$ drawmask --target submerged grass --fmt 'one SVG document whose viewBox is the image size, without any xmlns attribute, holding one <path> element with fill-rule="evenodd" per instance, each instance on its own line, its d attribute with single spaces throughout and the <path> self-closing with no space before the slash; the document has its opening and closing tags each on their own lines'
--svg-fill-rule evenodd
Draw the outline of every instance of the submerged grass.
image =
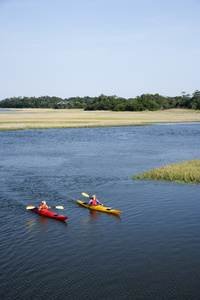
<svg viewBox="0 0 200 300">
<path fill-rule="evenodd" d="M 195 160 L 187 161 L 184 162 L 171 164 L 163 167 L 154 169 L 141 173 L 137 175 L 133 175 L 132 178 L 135 179 L 162 180 L 173 181 L 183 183 L 200 183 L 200 159 Z"/>
</svg>

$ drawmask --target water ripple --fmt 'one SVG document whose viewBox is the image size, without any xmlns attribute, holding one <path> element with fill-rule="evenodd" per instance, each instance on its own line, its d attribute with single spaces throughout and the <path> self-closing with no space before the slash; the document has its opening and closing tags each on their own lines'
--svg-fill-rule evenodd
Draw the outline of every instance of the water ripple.
<svg viewBox="0 0 200 300">
<path fill-rule="evenodd" d="M 0 299 L 49 299 L 64 300 L 85 299 L 89 300 L 138 299 L 170 299 L 198 299 L 200 287 L 199 260 L 200 239 L 199 235 L 200 223 L 199 213 L 200 209 L 199 186 L 177 185 L 173 183 L 130 180 L 132 174 L 151 168 L 178 161 L 199 158 L 200 141 L 198 124 L 170 125 L 162 124 L 148 127 L 107 128 L 25 131 L 0 133 L 2 142 L 0 146 L 1 159 L 0 166 L 1 189 L 0 193 L 1 211 L 0 225 L 1 229 L 0 252 L 1 271 L 0 280 Z M 123 211 L 119 217 L 105 213 L 93 212 L 78 205 L 77 200 L 86 200 L 80 193 L 85 192 L 91 195 L 96 193 L 99 200 L 106 205 Z M 62 205 L 65 209 L 58 213 L 68 216 L 67 222 L 63 222 L 40 216 L 25 208 L 30 204 L 37 206 L 44 199 L 50 206 Z"/>
</svg>

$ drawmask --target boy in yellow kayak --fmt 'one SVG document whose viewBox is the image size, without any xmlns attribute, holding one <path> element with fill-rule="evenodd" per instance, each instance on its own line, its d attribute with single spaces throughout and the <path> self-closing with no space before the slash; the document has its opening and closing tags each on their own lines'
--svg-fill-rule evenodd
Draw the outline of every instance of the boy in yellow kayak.
<svg viewBox="0 0 200 300">
<path fill-rule="evenodd" d="M 94 194 L 89 202 L 89 205 L 94 206 L 100 205 L 103 206 L 103 204 L 98 201 L 96 195 Z"/>
</svg>

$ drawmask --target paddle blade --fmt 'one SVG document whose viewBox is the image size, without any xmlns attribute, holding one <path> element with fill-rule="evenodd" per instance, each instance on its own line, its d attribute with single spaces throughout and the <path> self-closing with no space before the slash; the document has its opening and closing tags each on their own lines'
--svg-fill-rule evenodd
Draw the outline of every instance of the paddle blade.
<svg viewBox="0 0 200 300">
<path fill-rule="evenodd" d="M 32 206 L 30 205 L 25 208 L 27 209 L 34 209 L 35 207 L 36 206 Z"/>
<path fill-rule="evenodd" d="M 62 206 L 57 206 L 54 208 L 59 209 L 64 209 L 64 207 Z"/>
<path fill-rule="evenodd" d="M 86 197 L 91 197 L 89 195 L 83 192 L 82 195 Z"/>
</svg>

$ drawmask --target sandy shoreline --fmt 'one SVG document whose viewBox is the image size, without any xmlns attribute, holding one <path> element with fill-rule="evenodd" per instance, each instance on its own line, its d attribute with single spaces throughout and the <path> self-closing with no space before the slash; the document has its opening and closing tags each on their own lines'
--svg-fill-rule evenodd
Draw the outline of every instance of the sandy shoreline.
<svg viewBox="0 0 200 300">
<path fill-rule="evenodd" d="M 9 109 L 0 112 L 0 130 L 14 130 L 33 129 L 56 128 L 67 128 L 90 127 L 98 127 L 121 126 L 134 126 L 155 123 L 169 123 L 200 122 L 200 111 L 179 109 L 173 109 L 162 111 L 151 112 L 147 111 L 141 112 L 123 112 L 101 111 L 68 110 L 66 109 L 61 110 L 45 109 Z"/>
</svg>

